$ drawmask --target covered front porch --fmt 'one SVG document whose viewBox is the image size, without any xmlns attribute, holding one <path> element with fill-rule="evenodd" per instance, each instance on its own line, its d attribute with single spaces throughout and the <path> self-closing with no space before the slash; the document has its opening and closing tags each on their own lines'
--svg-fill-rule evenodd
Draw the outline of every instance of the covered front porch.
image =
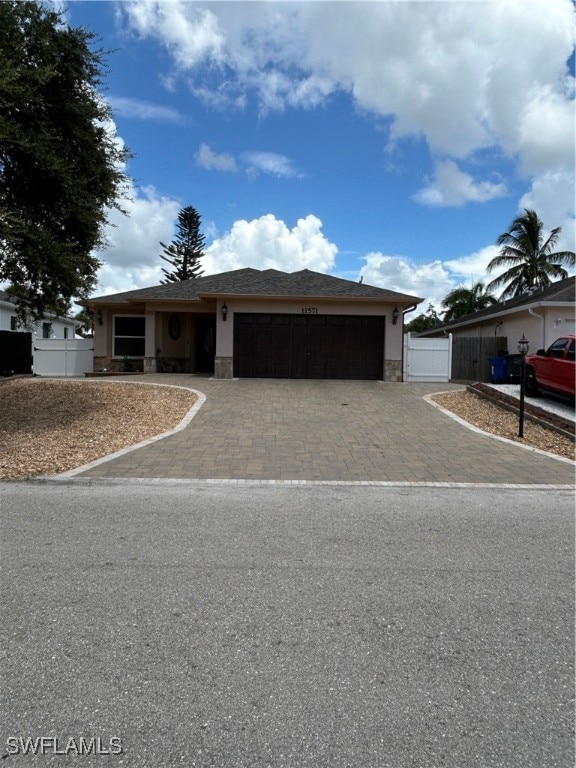
<svg viewBox="0 0 576 768">
<path fill-rule="evenodd" d="M 216 346 L 216 311 L 195 312 L 167 310 L 133 309 L 128 313 L 122 307 L 122 311 L 112 310 L 100 311 L 97 322 L 101 327 L 96 335 L 94 371 L 140 371 L 146 373 L 214 373 Z"/>
<path fill-rule="evenodd" d="M 145 357 L 144 364 L 147 372 L 170 373 L 214 373 L 214 362 L 216 347 L 216 313 L 191 313 L 157 312 L 156 317 L 155 356 Z"/>
</svg>

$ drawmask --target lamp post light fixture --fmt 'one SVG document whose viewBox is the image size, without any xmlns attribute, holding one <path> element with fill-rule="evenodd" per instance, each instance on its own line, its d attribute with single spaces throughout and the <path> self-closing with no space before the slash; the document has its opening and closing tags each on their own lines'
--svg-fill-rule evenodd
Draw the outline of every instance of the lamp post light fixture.
<svg viewBox="0 0 576 768">
<path fill-rule="evenodd" d="M 97 315 L 97 319 L 98 325 L 102 326 L 103 324 L 103 314 L 101 310 L 98 310 Z"/>
<path fill-rule="evenodd" d="M 221 308 L 221 312 L 223 321 L 226 321 L 227 319 L 228 309 L 226 303 L 224 303 Z"/>
<path fill-rule="evenodd" d="M 524 407 L 525 385 L 525 370 L 526 372 L 525 359 L 526 355 L 529 349 L 529 343 L 524 334 L 518 342 L 517 348 L 521 356 L 520 390 L 519 430 L 518 434 L 521 439 L 524 435 Z"/>
<path fill-rule="evenodd" d="M 400 313 L 397 307 L 395 307 L 392 313 L 392 324 L 396 326 L 399 316 Z"/>
</svg>

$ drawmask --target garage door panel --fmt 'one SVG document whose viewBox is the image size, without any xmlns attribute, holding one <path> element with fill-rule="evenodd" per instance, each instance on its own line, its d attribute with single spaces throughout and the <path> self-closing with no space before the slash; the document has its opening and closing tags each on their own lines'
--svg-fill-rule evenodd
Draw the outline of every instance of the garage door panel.
<svg viewBox="0 0 576 768">
<path fill-rule="evenodd" d="M 239 313 L 234 316 L 234 376 L 257 377 L 358 379 L 382 379 L 384 351 L 384 318 L 375 316 L 299 315 L 263 313 Z"/>
</svg>

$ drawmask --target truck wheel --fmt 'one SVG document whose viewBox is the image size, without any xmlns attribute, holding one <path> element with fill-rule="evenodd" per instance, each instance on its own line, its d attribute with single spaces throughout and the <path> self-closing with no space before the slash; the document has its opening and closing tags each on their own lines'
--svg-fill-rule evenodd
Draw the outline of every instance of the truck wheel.
<svg viewBox="0 0 576 768">
<path fill-rule="evenodd" d="M 529 397 L 537 397 L 539 394 L 539 388 L 533 370 L 527 368 L 525 378 L 525 394 Z"/>
</svg>

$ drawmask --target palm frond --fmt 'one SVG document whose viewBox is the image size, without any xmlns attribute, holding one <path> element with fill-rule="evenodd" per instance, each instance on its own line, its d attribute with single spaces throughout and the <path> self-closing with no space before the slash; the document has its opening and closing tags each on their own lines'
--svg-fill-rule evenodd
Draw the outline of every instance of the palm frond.
<svg viewBox="0 0 576 768">
<path fill-rule="evenodd" d="M 556 244 L 558 240 L 561 231 L 561 227 L 555 227 L 551 232 L 549 236 L 540 248 L 543 253 L 551 253 L 553 248 Z"/>
<path fill-rule="evenodd" d="M 506 286 L 499 299 L 502 300 L 520 295 L 530 289 L 544 287 L 550 284 L 551 278 L 560 279 L 567 277 L 567 271 L 560 265 L 575 266 L 576 258 L 574 252 L 566 251 L 554 253 L 553 249 L 557 242 L 561 231 L 561 227 L 554 228 L 545 241 L 543 235 L 543 223 L 534 210 L 526 208 L 523 213 L 514 219 L 508 231 L 501 234 L 497 239 L 497 244 L 502 246 L 499 254 L 490 261 L 487 267 L 488 272 L 508 267 L 508 269 L 489 283 L 487 287 L 488 291 Z"/>
</svg>

